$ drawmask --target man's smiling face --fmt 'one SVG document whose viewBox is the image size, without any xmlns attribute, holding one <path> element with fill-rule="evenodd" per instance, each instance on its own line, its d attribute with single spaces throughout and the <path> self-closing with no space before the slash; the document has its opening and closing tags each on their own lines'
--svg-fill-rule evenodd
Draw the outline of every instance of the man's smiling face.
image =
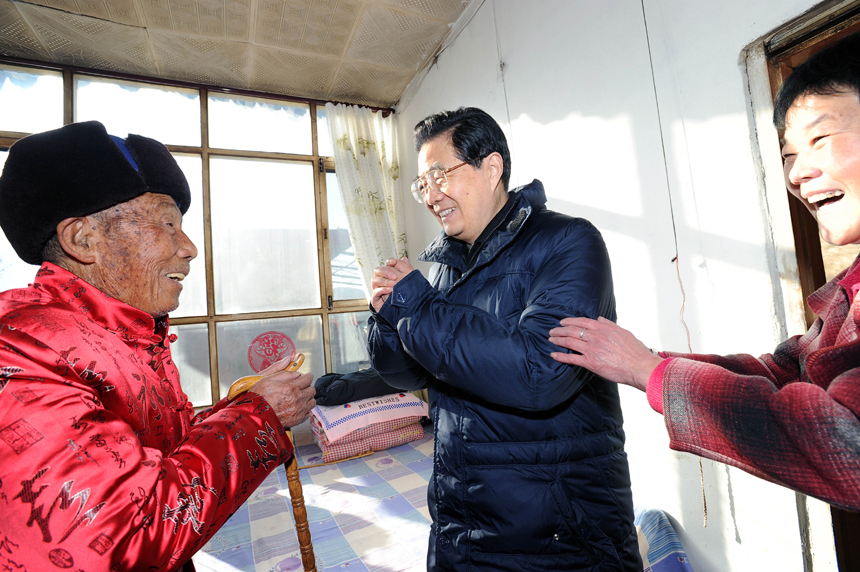
<svg viewBox="0 0 860 572">
<path fill-rule="evenodd" d="M 443 192 L 436 192 L 428 189 L 424 199 L 424 204 L 439 221 L 448 236 L 473 244 L 504 203 L 507 195 L 496 191 L 501 175 L 500 169 L 484 158 L 479 169 L 467 164 L 452 171 L 447 177 L 447 189 Z M 426 142 L 420 150 L 418 160 L 418 170 L 422 175 L 433 169 L 448 169 L 462 162 L 451 141 L 450 135 L 444 134 Z M 498 157 L 497 152 L 490 155 Z"/>
<path fill-rule="evenodd" d="M 173 198 L 162 194 L 147 193 L 111 208 L 107 228 L 98 223 L 94 227 L 95 247 L 99 254 L 97 279 L 92 283 L 107 294 L 155 317 L 164 316 L 178 307 L 182 288 L 181 281 L 188 275 L 190 262 L 197 256 L 197 249 L 181 229 L 182 216 Z"/>
<path fill-rule="evenodd" d="M 828 95 L 809 95 L 799 97 L 787 112 L 783 151 L 785 180 L 789 191 L 800 199 L 818 223 L 821 237 L 833 245 L 846 245 L 860 242 L 860 96 L 851 90 Z"/>
</svg>

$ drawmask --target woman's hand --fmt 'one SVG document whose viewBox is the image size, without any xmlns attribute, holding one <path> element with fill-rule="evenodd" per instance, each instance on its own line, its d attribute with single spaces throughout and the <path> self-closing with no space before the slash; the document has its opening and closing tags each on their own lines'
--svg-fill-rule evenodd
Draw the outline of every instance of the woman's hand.
<svg viewBox="0 0 860 572">
<path fill-rule="evenodd" d="M 549 331 L 549 342 L 579 353 L 552 352 L 550 357 L 560 362 L 583 367 L 610 381 L 629 385 L 644 391 L 651 373 L 663 359 L 654 354 L 630 332 L 618 326 L 611 321 L 601 317 L 597 320 L 581 317 L 572 317 L 561 320 L 560 326 Z"/>
</svg>

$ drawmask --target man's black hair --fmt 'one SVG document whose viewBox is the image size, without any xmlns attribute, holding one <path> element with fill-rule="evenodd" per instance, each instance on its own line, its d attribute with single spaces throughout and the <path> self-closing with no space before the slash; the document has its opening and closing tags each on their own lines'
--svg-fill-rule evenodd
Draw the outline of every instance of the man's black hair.
<svg viewBox="0 0 860 572">
<path fill-rule="evenodd" d="M 852 92 L 860 99 L 860 32 L 845 37 L 824 48 L 795 69 L 780 88 L 774 108 L 773 123 L 779 129 L 784 129 L 787 112 L 797 99 L 810 95 L 833 95 L 839 93 Z"/>
<path fill-rule="evenodd" d="M 505 135 L 496 121 L 488 114 L 480 109 L 472 107 L 462 107 L 454 111 L 444 111 L 428 117 L 417 124 L 414 129 L 415 150 L 419 152 L 425 143 L 440 136 L 450 134 L 452 144 L 459 158 L 476 168 L 480 168 L 482 160 L 493 152 L 498 152 L 503 160 L 503 171 L 501 181 L 506 192 L 510 178 L 511 164 L 510 154 Z"/>
</svg>

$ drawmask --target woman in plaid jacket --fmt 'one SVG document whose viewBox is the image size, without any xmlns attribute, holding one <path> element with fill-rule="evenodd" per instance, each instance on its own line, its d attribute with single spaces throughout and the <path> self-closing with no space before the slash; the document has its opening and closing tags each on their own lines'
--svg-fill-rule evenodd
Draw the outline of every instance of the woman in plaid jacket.
<svg viewBox="0 0 860 572">
<path fill-rule="evenodd" d="M 860 257 L 852 265 L 808 298 L 809 307 L 819 316 L 806 335 L 791 337 L 770 354 L 759 357 L 653 353 L 629 332 L 608 321 L 566 317 L 550 334 L 550 342 L 579 353 L 552 353 L 557 361 L 583 366 L 612 381 L 628 384 L 645 391 L 653 408 L 664 415 L 672 447 L 736 466 L 753 474 L 848 509 L 860 511 L 860 339 L 858 333 L 860 303 L 854 308 L 860 283 Z M 784 134 L 784 170 L 787 187 L 816 218 L 822 238 L 835 246 L 860 243 L 860 35 L 854 34 L 824 49 L 795 70 L 781 88 L 774 111 L 774 123 Z"/>
</svg>

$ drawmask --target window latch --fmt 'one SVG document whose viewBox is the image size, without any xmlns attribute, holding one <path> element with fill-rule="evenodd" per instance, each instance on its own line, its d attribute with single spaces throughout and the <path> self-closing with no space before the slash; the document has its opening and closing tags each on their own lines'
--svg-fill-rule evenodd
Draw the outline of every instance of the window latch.
<svg viewBox="0 0 860 572">
<path fill-rule="evenodd" d="M 324 162 L 323 158 L 319 158 L 318 160 L 319 172 L 322 173 L 324 172 Z"/>
<path fill-rule="evenodd" d="M 330 294 L 329 296 L 327 296 L 328 309 L 330 312 L 333 308 L 333 298 Z"/>
</svg>

